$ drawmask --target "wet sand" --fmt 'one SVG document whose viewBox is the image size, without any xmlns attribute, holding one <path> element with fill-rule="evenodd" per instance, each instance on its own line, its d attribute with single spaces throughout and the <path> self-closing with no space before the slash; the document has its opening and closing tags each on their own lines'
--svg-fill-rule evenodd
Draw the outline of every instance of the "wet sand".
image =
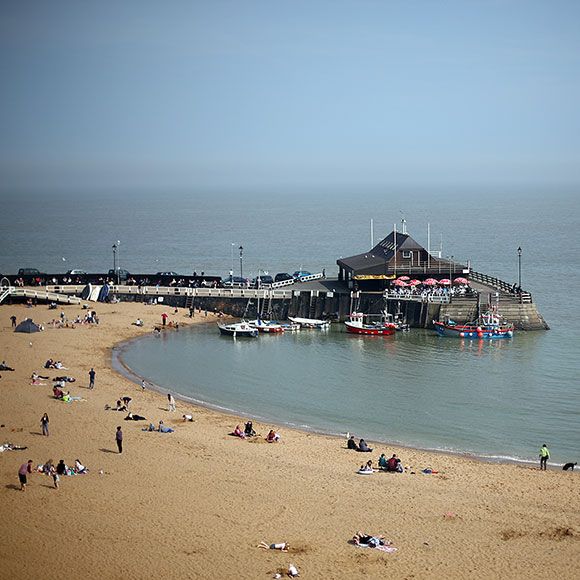
<svg viewBox="0 0 580 580">
<path fill-rule="evenodd" d="M 29 447 L 25 450 L 0 453 L 0 507 L 3 524 L 0 539 L 0 578 L 59 577 L 66 573 L 92 578 L 143 578 L 161 575 L 177 578 L 268 578 L 294 564 L 303 578 L 430 578 L 437 577 L 517 578 L 580 577 L 580 486 L 577 474 L 504 464 L 492 464 L 456 456 L 379 445 L 371 455 L 348 451 L 343 440 L 281 428 L 281 442 L 269 445 L 263 438 L 273 425 L 254 423 L 262 437 L 245 441 L 228 435 L 243 419 L 177 401 L 177 412 L 168 413 L 166 396 L 132 383 L 111 369 L 112 345 L 152 331 L 164 311 L 181 324 L 208 322 L 202 314 L 190 321 L 185 310 L 131 303 L 95 305 L 101 324 L 55 329 L 46 323 L 61 312 L 44 307 L 0 305 L 0 357 L 17 370 L 0 374 L 0 440 Z M 59 490 L 53 489 L 51 477 L 33 473 L 26 493 L 19 492 L 17 468 L 29 458 L 39 465 L 50 458 L 72 464 L 77 457 L 91 470 L 88 474 L 62 478 Z M 32 370 L 52 377 L 64 374 L 77 378 L 69 390 L 85 400 L 67 404 L 53 399 L 50 380 L 43 386 L 30 384 Z M 362 462 L 396 452 L 411 469 L 404 474 L 375 473 L 369 477 L 355 474 Z M 347 543 L 356 530 L 385 535 L 399 550 L 393 554 L 355 547 Z M 148 418 L 147 422 L 122 421 L 126 413 L 103 410 L 125 394 L 132 398 L 131 410 Z M 28 315 L 47 326 L 45 332 L 33 334 L 12 333 L 10 315 L 21 320 Z M 173 434 L 149 433 L 140 430 L 150 421 L 158 424 L 160 419 L 176 430 Z M 289 554 L 255 547 L 262 541 L 291 543 Z M 69 371 L 42 369 L 47 358 L 61 359 Z M 45 411 L 50 416 L 50 437 L 42 437 L 39 420 Z M 124 428 L 124 453 L 116 453 L 115 426 Z M 64 306 L 68 319 L 86 313 L 79 306 Z M 88 390 L 88 372 L 92 365 L 96 372 L 96 389 Z M 192 424 L 181 421 L 184 412 L 195 416 Z M 131 324 L 138 316 L 145 321 L 142 329 Z M 438 474 L 422 475 L 423 468 L 437 470 Z"/>
</svg>

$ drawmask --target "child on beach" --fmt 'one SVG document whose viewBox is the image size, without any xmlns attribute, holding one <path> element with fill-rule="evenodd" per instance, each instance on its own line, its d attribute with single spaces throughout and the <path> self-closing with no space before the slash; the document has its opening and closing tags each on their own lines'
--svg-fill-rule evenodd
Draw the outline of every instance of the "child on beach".
<svg viewBox="0 0 580 580">
<path fill-rule="evenodd" d="M 288 552 L 289 544 L 286 542 L 269 544 L 261 540 L 260 545 L 256 546 L 264 549 L 268 549 L 279 550 L 283 552 Z"/>
</svg>

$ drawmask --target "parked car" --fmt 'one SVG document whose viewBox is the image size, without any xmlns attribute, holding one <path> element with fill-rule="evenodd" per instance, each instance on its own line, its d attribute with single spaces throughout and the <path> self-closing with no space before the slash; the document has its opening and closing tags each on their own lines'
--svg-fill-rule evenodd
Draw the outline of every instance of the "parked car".
<svg viewBox="0 0 580 580">
<path fill-rule="evenodd" d="M 222 286 L 226 287 L 241 288 L 245 288 L 249 287 L 249 280 L 245 278 L 241 277 L 237 277 L 227 277 L 222 280 Z"/>
<path fill-rule="evenodd" d="M 293 279 L 293 276 L 288 273 L 277 273 L 275 277 L 275 282 L 279 282 Z"/>
<path fill-rule="evenodd" d="M 86 275 L 86 272 L 82 270 L 76 269 L 71 269 L 73 270 L 68 270 L 66 273 L 66 275 Z"/>
<path fill-rule="evenodd" d="M 21 277 L 26 277 L 26 276 L 30 277 L 34 276 L 35 277 L 42 277 L 46 275 L 42 273 L 37 269 L 33 268 L 20 268 L 18 271 L 18 276 Z"/>
<path fill-rule="evenodd" d="M 299 271 L 295 271 L 293 274 L 294 279 L 300 279 L 304 277 L 312 275 L 311 272 L 301 270 Z"/>
<path fill-rule="evenodd" d="M 123 269 L 117 268 L 117 270 L 113 269 L 109 269 L 108 276 L 115 279 L 116 281 L 117 277 L 121 281 L 126 281 L 131 275 L 127 270 Z"/>
<path fill-rule="evenodd" d="M 171 271 L 166 271 L 164 272 L 158 272 L 154 275 L 159 276 L 171 276 L 175 277 L 176 276 L 181 276 L 175 272 Z"/>
<path fill-rule="evenodd" d="M 262 275 L 257 277 L 251 282 L 254 287 L 271 285 L 274 281 L 271 275 Z"/>
</svg>

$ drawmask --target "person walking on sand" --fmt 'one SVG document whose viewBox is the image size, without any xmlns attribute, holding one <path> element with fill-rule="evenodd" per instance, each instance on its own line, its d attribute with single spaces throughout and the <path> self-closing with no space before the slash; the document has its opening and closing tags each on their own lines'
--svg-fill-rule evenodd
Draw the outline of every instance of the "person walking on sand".
<svg viewBox="0 0 580 580">
<path fill-rule="evenodd" d="M 43 436 L 49 436 L 49 418 L 47 413 L 44 413 L 44 414 L 41 419 L 40 423 L 41 423 L 42 432 Z"/>
<path fill-rule="evenodd" d="M 168 411 L 170 412 L 174 412 L 176 411 L 176 407 L 175 400 L 172 394 L 170 392 L 168 395 Z"/>
<path fill-rule="evenodd" d="M 13 328 L 16 327 L 16 320 L 17 322 L 16 316 L 12 315 L 10 318 L 11 322 Z"/>
<path fill-rule="evenodd" d="M 32 473 L 32 463 L 33 463 L 31 459 L 29 459 L 28 462 L 21 465 L 18 472 L 20 484 L 21 484 L 21 491 L 25 491 L 27 483 L 27 475 Z"/>
<path fill-rule="evenodd" d="M 161 316 L 162 320 L 162 326 L 165 327 L 166 325 L 167 317 L 168 317 L 167 313 L 163 312 Z"/>
<path fill-rule="evenodd" d="M 119 454 L 121 454 L 123 450 L 123 435 L 121 426 L 117 426 L 116 437 L 116 442 L 118 449 Z"/>
<path fill-rule="evenodd" d="M 540 469 L 542 470 L 546 470 L 547 468 L 547 460 L 548 460 L 550 456 L 549 449 L 548 449 L 546 444 L 544 443 L 542 447 L 541 446 L 539 454 L 540 460 Z"/>
<path fill-rule="evenodd" d="M 91 368 L 89 372 L 89 389 L 94 389 L 95 384 L 95 380 L 96 372 L 95 374 L 94 368 Z"/>
</svg>

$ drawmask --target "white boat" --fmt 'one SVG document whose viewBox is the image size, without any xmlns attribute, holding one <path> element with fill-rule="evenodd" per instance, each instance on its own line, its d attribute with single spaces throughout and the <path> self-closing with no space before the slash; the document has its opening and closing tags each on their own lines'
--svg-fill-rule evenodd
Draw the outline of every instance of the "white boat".
<svg viewBox="0 0 580 580">
<path fill-rule="evenodd" d="M 289 320 L 300 325 L 303 328 L 309 328 L 328 329 L 330 326 L 330 320 L 324 320 L 316 319 L 293 317 L 288 317 Z"/>
<path fill-rule="evenodd" d="M 291 322 L 292 323 L 285 323 L 281 324 L 282 327 L 285 332 L 295 332 L 300 330 L 301 328 L 300 324 Z"/>
<path fill-rule="evenodd" d="M 259 333 L 257 329 L 252 327 L 247 322 L 243 321 L 238 323 L 222 324 L 218 323 L 218 327 L 222 335 L 233 336 L 234 338 L 239 337 L 257 337 Z"/>
<path fill-rule="evenodd" d="M 280 333 L 285 331 L 282 325 L 275 322 L 269 321 L 265 321 L 260 319 L 256 319 L 248 322 L 250 326 L 260 332 L 265 333 Z"/>
</svg>

